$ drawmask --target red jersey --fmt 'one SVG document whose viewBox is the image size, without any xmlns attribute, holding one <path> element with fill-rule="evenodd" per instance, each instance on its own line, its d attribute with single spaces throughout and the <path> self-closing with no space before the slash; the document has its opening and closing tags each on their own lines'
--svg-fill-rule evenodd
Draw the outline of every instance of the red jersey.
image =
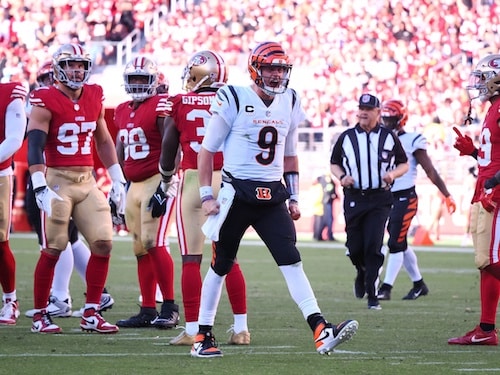
<svg viewBox="0 0 500 375">
<path fill-rule="evenodd" d="M 478 166 L 478 177 L 472 202 L 478 202 L 481 191 L 482 191 L 486 180 L 494 176 L 500 169 L 500 99 L 497 99 L 489 108 L 484 120 L 480 136 L 480 145 L 477 158 Z M 500 203 L 500 188 L 497 187 L 494 193 L 493 200 Z"/>
<path fill-rule="evenodd" d="M 93 135 L 97 125 L 97 121 L 101 113 L 104 99 L 102 86 L 94 84 L 84 84 L 80 98 L 76 102 L 73 101 L 55 86 L 38 88 L 30 93 L 30 104 L 34 107 L 43 107 L 50 111 L 52 115 L 50 122 L 45 151 L 46 166 L 51 167 L 94 166 L 93 153 Z"/>
<path fill-rule="evenodd" d="M 178 94 L 170 98 L 172 105 L 167 108 L 167 115 L 173 118 L 180 135 L 180 142 L 183 155 L 181 165 L 182 170 L 193 169 L 197 169 L 197 158 L 206 129 L 205 126 L 211 116 L 209 109 L 215 95 L 215 91 L 204 91 L 200 92 L 191 92 L 184 94 Z M 223 163 L 222 152 L 217 152 L 214 156 L 214 170 L 221 170 Z"/>
<path fill-rule="evenodd" d="M 28 93 L 25 87 L 19 82 L 0 83 L 0 144 L 6 139 L 6 124 L 5 124 L 7 109 L 10 103 L 16 99 L 20 99 L 25 100 Z M 12 165 L 12 157 L 11 157 L 0 163 L 0 170 L 4 170 Z"/>
<path fill-rule="evenodd" d="M 122 103 L 116 108 L 115 113 L 114 120 L 118 130 L 118 137 L 124 147 L 124 172 L 127 179 L 133 182 L 142 181 L 159 173 L 158 165 L 161 151 L 162 136 L 157 126 L 157 117 L 164 118 L 168 99 L 168 95 L 160 94 L 147 99 L 134 110 L 132 101 Z"/>
</svg>

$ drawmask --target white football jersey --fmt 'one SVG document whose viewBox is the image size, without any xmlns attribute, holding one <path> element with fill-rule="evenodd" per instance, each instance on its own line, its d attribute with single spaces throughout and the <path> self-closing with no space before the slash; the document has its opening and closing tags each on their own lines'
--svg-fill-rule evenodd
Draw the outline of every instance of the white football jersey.
<svg viewBox="0 0 500 375">
<path fill-rule="evenodd" d="M 399 138 L 406 153 L 408 159 L 409 169 L 404 175 L 396 179 L 391 189 L 394 192 L 403 190 L 408 189 L 415 186 L 417 175 L 417 169 L 418 163 L 416 159 L 413 154 L 417 150 L 421 149 L 423 150 L 427 150 L 427 141 L 425 137 L 421 134 L 417 133 L 403 133 Z"/>
<path fill-rule="evenodd" d="M 229 132 L 222 145 L 224 160 L 223 169 L 236 178 L 263 181 L 276 181 L 281 180 L 283 173 L 284 156 L 295 156 L 298 135 L 297 130 L 299 124 L 305 120 L 306 116 L 296 93 L 291 89 L 287 89 L 285 93 L 276 95 L 271 105 L 268 107 L 251 87 L 230 86 L 234 89 L 234 94 L 228 85 L 219 89 L 210 109 L 210 113 L 216 113 L 221 116 L 230 128 Z M 207 130 L 207 135 L 210 131 L 210 125 Z"/>
</svg>

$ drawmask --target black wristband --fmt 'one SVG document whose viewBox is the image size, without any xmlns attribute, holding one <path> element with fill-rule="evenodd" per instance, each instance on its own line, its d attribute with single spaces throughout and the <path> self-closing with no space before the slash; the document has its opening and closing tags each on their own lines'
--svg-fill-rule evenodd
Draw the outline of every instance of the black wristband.
<svg viewBox="0 0 500 375">
<path fill-rule="evenodd" d="M 39 186 L 39 187 L 33 190 L 34 194 L 36 194 L 46 189 L 47 186 Z"/>
</svg>

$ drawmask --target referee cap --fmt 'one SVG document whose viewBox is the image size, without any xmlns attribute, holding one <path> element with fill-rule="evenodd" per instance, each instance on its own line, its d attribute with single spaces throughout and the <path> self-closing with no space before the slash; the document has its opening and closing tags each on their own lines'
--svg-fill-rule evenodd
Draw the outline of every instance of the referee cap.
<svg viewBox="0 0 500 375">
<path fill-rule="evenodd" d="M 359 107 L 378 108 L 380 108 L 380 101 L 376 96 L 366 93 L 359 98 Z"/>
</svg>

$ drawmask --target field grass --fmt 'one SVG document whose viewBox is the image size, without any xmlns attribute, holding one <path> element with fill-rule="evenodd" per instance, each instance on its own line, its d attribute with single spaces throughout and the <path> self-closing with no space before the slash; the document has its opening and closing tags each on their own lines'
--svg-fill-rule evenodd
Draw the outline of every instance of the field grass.
<svg viewBox="0 0 500 375">
<path fill-rule="evenodd" d="M 465 333 L 477 324 L 479 317 L 478 273 L 473 267 L 472 248 L 448 247 L 417 248 L 421 270 L 430 289 L 430 294 L 415 301 L 401 301 L 412 285 L 404 271 L 400 274 L 393 290 L 393 300 L 384 302 L 382 311 L 367 310 L 365 301 L 354 299 L 352 291 L 354 269 L 344 254 L 343 243 L 316 243 L 305 241 L 299 243 L 305 268 L 324 314 L 333 323 L 349 318 L 359 320 L 360 326 L 357 335 L 329 356 L 320 356 L 315 352 L 311 333 L 299 310 L 290 298 L 281 274 L 261 242 L 250 238 L 240 248 L 239 259 L 247 279 L 249 320 L 252 341 L 249 347 L 224 345 L 232 319 L 225 294 L 220 304 L 214 331 L 225 357 L 207 360 L 189 357 L 189 348 L 169 346 L 168 341 L 177 334 L 178 330 L 123 329 L 116 335 L 87 334 L 80 331 L 78 318 L 55 318 L 65 333 L 58 335 L 30 334 L 31 320 L 22 315 L 15 327 L 0 327 L 0 374 L 285 374 L 461 374 L 466 373 L 491 374 L 500 372 L 499 347 L 457 347 L 447 345 L 447 338 Z M 116 301 L 114 308 L 102 314 L 111 322 L 137 314 L 139 293 L 136 278 L 136 262 L 132 255 L 129 238 L 116 237 L 107 286 Z M 13 234 L 11 243 L 16 255 L 18 272 L 17 289 L 22 311 L 32 308 L 33 269 L 38 257 L 35 237 Z M 84 303 L 82 282 L 75 273 L 71 286 L 74 310 Z M 176 285 L 177 299 L 180 304 L 179 270 L 180 260 L 176 240 L 172 238 L 172 252 L 176 265 Z"/>
</svg>

